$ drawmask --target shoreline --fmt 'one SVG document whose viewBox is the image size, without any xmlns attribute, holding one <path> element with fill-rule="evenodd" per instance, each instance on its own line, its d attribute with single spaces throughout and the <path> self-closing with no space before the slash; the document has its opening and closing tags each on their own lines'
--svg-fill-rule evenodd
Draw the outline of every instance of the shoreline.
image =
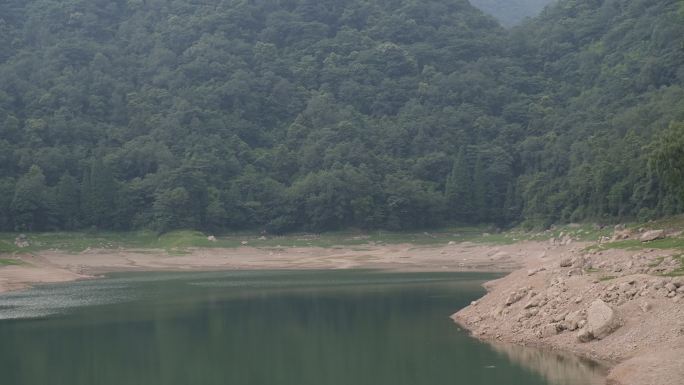
<svg viewBox="0 0 684 385">
<path fill-rule="evenodd" d="M 612 250 L 588 252 L 589 243 L 554 243 L 534 241 L 523 241 L 514 244 L 492 245 L 466 242 L 439 246 L 418 246 L 411 244 L 373 245 L 325 248 L 319 247 L 265 248 L 243 247 L 230 249 L 208 248 L 189 249 L 183 255 L 171 255 L 163 250 L 102 249 L 73 253 L 50 251 L 12 256 L 19 264 L 0 266 L 0 293 L 25 289 L 37 284 L 65 282 L 100 278 L 107 273 L 133 271 L 188 271 L 308 269 L 378 269 L 390 271 L 473 272 L 506 273 L 503 277 L 485 283 L 486 295 L 452 315 L 453 320 L 476 338 L 493 344 L 502 343 L 531 347 L 554 352 L 567 353 L 606 366 L 608 370 L 607 385 L 655 385 L 676 383 L 684 378 L 684 302 L 684 293 L 675 297 L 666 297 L 660 285 L 652 283 L 662 279 L 639 272 L 644 268 L 677 252 L 664 250 Z M 568 313 L 586 311 L 592 300 L 604 298 L 619 318 L 620 327 L 603 339 L 584 342 L 577 341 L 577 330 L 557 330 Z M 641 291 L 632 298 L 621 296 L 620 290 L 634 288 Z M 530 306 L 534 298 L 542 298 L 547 303 Z M 516 301 L 507 305 L 514 293 Z M 608 273 L 616 275 L 603 280 Z M 673 279 L 662 278 L 663 282 Z"/>
<path fill-rule="evenodd" d="M 379 269 L 391 271 L 431 271 L 440 272 L 477 271 L 507 273 L 521 266 L 521 261 L 527 253 L 519 244 L 495 246 L 465 242 L 459 244 L 436 246 L 418 246 L 411 244 L 373 245 L 336 247 L 289 247 L 269 248 L 243 247 L 226 249 L 222 248 L 193 248 L 180 255 L 170 254 L 163 250 L 149 249 L 142 250 L 130 249 L 93 249 L 78 253 L 47 251 L 11 256 L 18 263 L 0 267 L 0 293 L 28 288 L 33 284 L 66 282 L 83 279 L 92 279 L 105 273 L 132 271 L 181 271 L 311 269 Z"/>
<path fill-rule="evenodd" d="M 684 289 L 677 291 L 668 290 L 675 286 L 684 287 L 684 277 L 666 277 L 649 274 L 656 266 L 676 259 L 677 251 L 648 249 L 638 250 L 613 249 L 591 252 L 584 247 L 562 250 L 556 249 L 535 259 L 527 259 L 526 265 L 501 278 L 485 283 L 487 294 L 451 316 L 453 320 L 477 339 L 492 343 L 502 342 L 548 350 L 565 352 L 600 363 L 607 364 L 609 370 L 606 383 L 610 385 L 654 385 L 680 383 L 684 377 Z M 600 333 L 592 328 L 596 318 L 606 322 Z M 598 336 L 586 336 L 589 329 Z M 605 312 L 596 316 L 598 309 Z"/>
</svg>

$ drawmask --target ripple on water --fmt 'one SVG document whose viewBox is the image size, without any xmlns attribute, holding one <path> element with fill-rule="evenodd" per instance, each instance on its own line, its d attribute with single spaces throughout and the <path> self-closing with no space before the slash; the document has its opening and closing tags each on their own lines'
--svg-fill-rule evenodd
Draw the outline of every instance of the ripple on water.
<svg viewBox="0 0 684 385">
<path fill-rule="evenodd" d="M 0 320 L 32 318 L 41 318 L 62 313 L 74 308 L 86 306 L 102 305 L 130 300 L 133 294 L 129 285 L 119 283 L 115 281 L 86 281 L 67 284 L 43 285 L 24 291 L 7 293 L 0 297 Z"/>
</svg>

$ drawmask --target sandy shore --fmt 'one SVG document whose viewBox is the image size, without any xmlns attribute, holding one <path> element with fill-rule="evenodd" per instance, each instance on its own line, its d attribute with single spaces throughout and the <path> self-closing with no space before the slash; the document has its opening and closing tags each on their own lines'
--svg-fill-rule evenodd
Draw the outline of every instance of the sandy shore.
<svg viewBox="0 0 684 385">
<path fill-rule="evenodd" d="M 321 248 L 278 248 L 192 249 L 182 255 L 170 255 L 162 250 L 90 250 L 80 253 L 69 253 L 53 251 L 3 257 L 20 259 L 21 265 L 0 266 L 0 292 L 23 289 L 35 284 L 61 282 L 95 278 L 106 272 L 131 271 L 183 271 L 281 269 L 380 269 L 402 271 L 465 271 L 506 272 L 511 274 L 485 285 L 489 294 L 453 315 L 455 321 L 481 339 L 569 352 L 606 363 L 612 368 L 607 383 L 622 385 L 651 385 L 684 383 L 684 293 L 671 296 L 663 286 L 673 280 L 643 273 L 657 263 L 666 264 L 675 251 L 640 250 L 636 251 L 618 250 L 590 253 L 585 249 L 588 244 L 575 243 L 562 245 L 531 241 L 507 245 L 487 245 L 471 243 L 461 243 L 437 246 L 419 246 L 408 244 Z M 564 317 L 569 313 L 586 314 L 587 309 L 595 299 L 603 299 L 615 312 L 621 326 L 607 337 L 579 343 L 576 330 L 563 330 Z M 513 293 L 520 294 L 517 302 L 506 305 Z M 528 306 L 541 298 L 543 303 Z"/>
<path fill-rule="evenodd" d="M 79 253 L 52 251 L 10 256 L 21 261 L 21 265 L 0 266 L 0 292 L 25 288 L 33 284 L 60 282 L 93 278 L 108 272 L 131 271 L 184 271 L 274 269 L 339 269 L 362 268 L 408 271 L 486 271 L 509 272 L 522 266 L 530 248 L 538 248 L 542 245 L 529 244 L 494 246 L 469 243 L 461 243 L 436 247 L 405 244 L 374 246 L 320 248 L 316 247 L 288 248 L 261 248 L 245 247 L 230 249 L 208 248 L 191 249 L 182 255 L 170 255 L 162 250 L 114 250 L 110 249 L 90 250 Z"/>
</svg>

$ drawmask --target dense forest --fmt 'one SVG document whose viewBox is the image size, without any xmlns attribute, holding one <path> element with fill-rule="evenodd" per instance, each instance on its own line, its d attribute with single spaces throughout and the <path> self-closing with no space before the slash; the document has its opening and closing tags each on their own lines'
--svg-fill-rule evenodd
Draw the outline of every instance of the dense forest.
<svg viewBox="0 0 684 385">
<path fill-rule="evenodd" d="M 518 24 L 527 18 L 538 15 L 546 6 L 558 0 L 470 0 L 470 3 L 481 10 L 495 17 L 505 26 L 510 27 Z"/>
<path fill-rule="evenodd" d="M 684 0 L 560 0 L 523 25 L 508 29 L 464 0 L 5 0 L 0 3 L 0 230 L 113 229 L 253 229 L 271 232 L 332 230 L 347 227 L 401 229 L 468 223 L 543 226 L 562 221 L 643 219 L 680 212 L 684 209 Z"/>
</svg>

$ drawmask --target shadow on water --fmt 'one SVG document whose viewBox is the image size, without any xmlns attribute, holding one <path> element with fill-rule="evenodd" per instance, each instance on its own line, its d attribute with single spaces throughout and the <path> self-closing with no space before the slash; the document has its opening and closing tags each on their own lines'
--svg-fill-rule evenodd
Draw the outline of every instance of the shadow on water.
<svg viewBox="0 0 684 385">
<path fill-rule="evenodd" d="M 104 280 L 45 286 L 0 297 L 0 383 L 19 385 L 110 385 L 243 384 L 254 385 L 435 385 L 440 384 L 461 385 L 590 385 L 600 372 L 580 361 L 537 350 L 486 345 L 470 337 L 453 324 L 448 316 L 484 293 L 480 283 L 495 276 L 489 274 L 461 273 L 391 273 L 370 271 L 253 272 L 165 273 L 115 274 Z"/>
</svg>

